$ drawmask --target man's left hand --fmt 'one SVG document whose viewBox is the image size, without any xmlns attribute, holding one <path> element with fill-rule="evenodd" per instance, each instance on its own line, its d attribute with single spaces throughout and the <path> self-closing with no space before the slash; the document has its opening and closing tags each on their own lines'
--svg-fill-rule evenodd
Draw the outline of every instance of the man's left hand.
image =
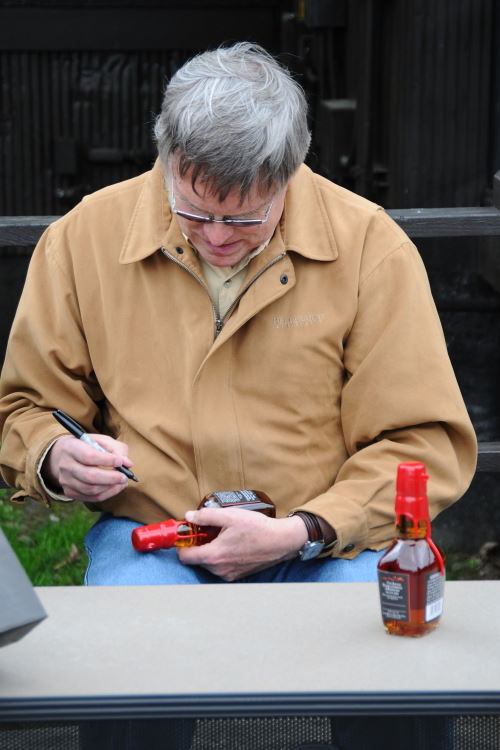
<svg viewBox="0 0 500 750">
<path fill-rule="evenodd" d="M 304 522 L 297 516 L 280 519 L 270 518 L 258 512 L 237 508 L 232 509 L 203 509 L 186 512 L 186 520 L 200 526 L 216 526 L 221 528 L 219 535 L 211 542 L 202 546 L 178 549 L 179 559 L 184 564 L 202 566 L 214 574 L 229 582 L 252 574 L 289 559 L 294 558 L 307 540 L 308 536 Z"/>
</svg>

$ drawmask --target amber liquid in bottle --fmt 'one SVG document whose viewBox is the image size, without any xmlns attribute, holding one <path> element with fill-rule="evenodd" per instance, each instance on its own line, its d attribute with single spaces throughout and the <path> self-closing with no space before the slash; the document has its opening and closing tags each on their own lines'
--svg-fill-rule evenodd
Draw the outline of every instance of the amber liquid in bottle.
<svg viewBox="0 0 500 750">
<path fill-rule="evenodd" d="M 396 511 L 398 536 L 382 557 L 378 565 L 378 573 L 382 618 L 387 632 L 394 635 L 421 636 L 435 629 L 439 623 L 443 607 L 444 579 L 444 560 L 442 554 L 430 537 L 430 524 L 425 486 L 426 477 L 424 464 L 409 463 L 400 465 L 398 472 L 398 494 L 396 498 Z M 404 474 L 407 466 L 414 475 L 407 485 Z M 416 476 L 414 467 L 418 467 Z"/>
<path fill-rule="evenodd" d="M 198 546 L 212 541 L 220 533 L 220 527 L 214 526 L 200 526 L 184 520 L 169 519 L 169 520 L 136 528 L 132 533 L 132 543 L 135 549 L 142 552 L 174 547 L 185 547 Z M 270 517 L 275 517 L 275 506 L 266 494 L 261 491 L 247 490 L 212 492 L 204 497 L 198 508 L 226 508 L 237 507 L 260 512 Z"/>
<path fill-rule="evenodd" d="M 198 546 L 210 542 L 216 537 L 219 530 L 217 527 L 202 527 L 186 521 L 175 522 L 177 525 L 175 529 L 176 538 L 173 544 L 168 546 L 185 547 Z"/>
</svg>

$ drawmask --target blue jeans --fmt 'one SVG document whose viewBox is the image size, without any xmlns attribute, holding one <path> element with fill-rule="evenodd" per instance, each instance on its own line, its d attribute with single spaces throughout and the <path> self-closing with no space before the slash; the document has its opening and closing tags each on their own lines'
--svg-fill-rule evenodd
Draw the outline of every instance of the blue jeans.
<svg viewBox="0 0 500 750">
<path fill-rule="evenodd" d="M 141 524 L 129 519 L 116 518 L 105 513 L 87 534 L 85 541 L 89 562 L 85 578 L 85 585 L 130 585 L 226 583 L 200 566 L 186 566 L 179 562 L 176 548 L 145 553 L 136 552 L 131 543 L 131 531 Z M 377 563 L 383 553 L 366 550 L 353 560 L 330 558 L 305 562 L 295 559 L 273 566 L 259 573 L 241 579 L 236 583 L 309 582 L 361 582 L 377 580 Z"/>
</svg>

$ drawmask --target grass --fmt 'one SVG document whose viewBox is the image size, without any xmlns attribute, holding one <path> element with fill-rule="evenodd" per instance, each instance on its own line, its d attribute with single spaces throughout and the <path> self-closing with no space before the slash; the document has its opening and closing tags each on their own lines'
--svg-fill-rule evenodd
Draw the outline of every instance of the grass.
<svg viewBox="0 0 500 750">
<path fill-rule="evenodd" d="M 87 562 L 83 541 L 86 533 L 96 520 L 96 515 L 89 512 L 81 503 L 54 503 L 50 509 L 34 501 L 27 501 L 22 504 L 11 503 L 9 499 L 11 490 L 0 490 L 0 526 L 34 586 L 82 585 Z"/>
<path fill-rule="evenodd" d="M 475 555 L 470 555 L 463 553 L 453 552 L 455 553 L 447 553 L 446 558 L 446 580 L 474 580 L 482 578 L 481 571 L 481 561 L 479 556 Z"/>
</svg>

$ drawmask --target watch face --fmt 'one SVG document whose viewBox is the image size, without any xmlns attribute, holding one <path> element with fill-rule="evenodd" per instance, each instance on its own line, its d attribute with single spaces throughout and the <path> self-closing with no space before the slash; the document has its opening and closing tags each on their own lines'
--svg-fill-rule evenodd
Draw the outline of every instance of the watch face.
<svg viewBox="0 0 500 750">
<path fill-rule="evenodd" d="M 324 545 L 324 541 L 307 541 L 299 552 L 300 560 L 305 561 L 313 559 L 319 555 L 323 549 Z"/>
</svg>

